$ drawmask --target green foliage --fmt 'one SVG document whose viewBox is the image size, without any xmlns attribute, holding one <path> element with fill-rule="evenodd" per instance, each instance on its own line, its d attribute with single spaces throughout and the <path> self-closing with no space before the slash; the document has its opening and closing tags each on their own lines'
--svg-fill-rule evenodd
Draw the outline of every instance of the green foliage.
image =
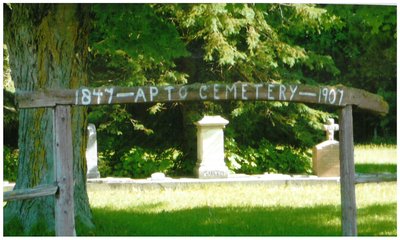
<svg viewBox="0 0 400 240">
<path fill-rule="evenodd" d="M 133 58 L 138 58 L 142 56 L 148 59 L 153 58 L 155 62 L 166 61 L 179 57 L 187 55 L 184 44 L 180 41 L 178 33 L 174 27 L 169 22 L 155 14 L 150 5 L 146 4 L 106 4 L 96 4 L 93 8 L 95 15 L 95 19 L 94 24 L 97 31 L 91 36 L 94 43 L 93 48 L 101 52 L 122 50 Z"/>
<path fill-rule="evenodd" d="M 149 4 L 98 4 L 93 6 L 94 20 L 93 30 L 90 39 L 91 51 L 90 86 L 116 85 L 125 86 L 176 84 L 183 84 L 187 82 L 187 75 L 175 69 L 174 59 L 188 55 L 186 48 L 173 24 L 168 19 L 159 17 Z M 98 141 L 100 154 L 99 169 L 103 176 L 118 175 L 123 177 L 124 166 L 123 162 L 136 161 L 137 157 L 131 161 L 128 156 L 132 149 L 128 146 L 137 145 L 138 153 L 143 154 L 147 152 L 150 159 L 147 165 L 153 171 L 157 171 L 157 167 L 151 165 L 151 161 L 155 159 L 153 155 L 157 153 L 167 153 L 172 146 L 157 146 L 142 144 L 148 142 L 142 138 L 154 139 L 154 131 L 143 115 L 154 115 L 166 109 L 162 104 L 156 104 L 152 106 L 105 106 L 90 108 L 89 121 L 96 124 L 99 139 L 104 139 Z M 132 176 L 148 176 L 148 171 L 133 174 L 131 169 L 127 175 Z M 151 151 L 142 149 L 155 149 Z M 158 134 L 161 129 L 157 129 Z"/>
<path fill-rule="evenodd" d="M 243 78 L 247 81 L 271 81 L 271 79 L 280 80 L 291 80 L 295 78 L 281 75 L 285 73 L 294 76 L 284 69 L 291 69 L 296 65 L 307 61 L 309 66 L 315 63 L 309 59 L 315 57 L 324 58 L 314 52 L 311 57 L 302 46 L 298 45 L 289 38 L 291 32 L 315 31 L 319 32 L 323 29 L 327 29 L 336 24 L 336 19 L 325 14 L 326 10 L 318 8 L 312 5 L 302 5 L 290 4 L 286 5 L 270 4 L 187 4 L 183 5 L 166 5 L 156 6 L 157 10 L 165 15 L 172 16 L 182 35 L 188 44 L 200 44 L 204 52 L 203 59 L 213 64 L 218 63 L 215 67 L 225 71 L 233 67 L 235 77 Z M 331 61 L 329 68 L 334 68 Z"/>
<path fill-rule="evenodd" d="M 251 147 L 239 148 L 234 140 L 227 138 L 225 146 L 225 150 L 229 168 L 235 171 L 250 174 L 261 174 L 266 172 L 271 173 L 311 173 L 310 155 L 300 150 L 285 146 L 277 146 L 264 139 L 262 139 L 257 148 Z"/>
<path fill-rule="evenodd" d="M 232 119 L 231 124 L 234 129 L 227 128 L 227 136 L 232 136 L 240 143 L 252 146 L 264 138 L 273 143 L 283 145 L 283 144 L 290 145 L 303 149 L 309 148 L 322 140 L 323 134 L 321 134 L 322 126 L 329 117 L 333 117 L 333 115 L 321 111 L 315 110 L 302 104 L 294 104 L 278 102 L 258 102 L 254 103 L 239 103 L 232 111 Z"/>
<path fill-rule="evenodd" d="M 147 135 L 153 134 L 153 130 L 147 128 L 142 124 L 138 121 L 134 119 L 131 113 L 127 110 L 127 106 L 121 105 L 112 105 L 99 108 L 95 108 L 90 112 L 89 117 L 89 121 L 94 122 L 99 122 L 97 129 L 100 132 L 104 132 L 109 135 L 117 137 L 123 135 L 124 130 L 126 131 L 131 129 L 139 131 L 143 131 Z"/>
<path fill-rule="evenodd" d="M 180 166 L 183 161 L 182 156 L 177 157 L 171 149 L 180 152 L 182 149 L 175 147 L 180 145 L 179 135 L 170 129 L 176 129 L 180 127 L 179 121 L 175 124 L 171 122 L 171 116 L 176 118 L 177 113 L 165 111 L 152 113 L 145 106 L 119 105 L 113 105 L 94 109 L 89 115 L 89 122 L 93 123 L 97 126 L 97 130 L 99 158 L 99 170 L 102 176 L 124 176 L 122 173 L 124 168 L 122 163 L 127 157 L 132 149 L 139 149 L 138 153 L 143 154 L 148 153 L 150 158 L 148 166 L 152 169 L 153 172 L 158 172 L 157 167 L 161 167 L 160 171 L 164 169 L 164 165 L 169 160 L 173 169 L 168 169 L 168 175 L 176 175 L 177 172 L 182 172 Z M 161 165 L 155 162 L 153 166 L 151 161 L 161 161 L 161 158 L 165 158 L 165 162 Z M 129 173 L 129 176 L 139 176 L 132 173 L 132 168 Z M 142 124 L 146 121 L 146 125 Z"/>
<path fill-rule="evenodd" d="M 153 10 L 150 4 L 94 4 L 93 9 L 94 16 L 93 23 L 93 29 L 89 41 L 91 46 L 90 81 L 91 86 L 99 86 L 107 84 L 122 86 L 130 86 L 163 84 L 167 83 L 176 84 L 186 83 L 187 79 L 187 75 L 175 70 L 175 66 L 174 59 L 188 55 L 186 48 L 173 24 L 166 19 L 159 17 Z"/>
<path fill-rule="evenodd" d="M 396 6 L 337 5 L 325 5 L 328 14 L 336 16 L 340 23 L 325 31 L 318 35 L 297 35 L 298 41 L 304 42 L 305 47 L 313 51 L 324 53 L 332 57 L 336 66 L 340 71 L 340 75 L 334 75 L 322 72 L 308 72 L 307 74 L 310 78 L 319 79 L 320 82 L 326 81 L 332 84 L 341 84 L 358 88 L 364 89 L 370 92 L 380 94 L 389 104 L 389 114 L 383 118 L 372 116 L 369 114 L 360 114 L 356 112 L 354 116 L 354 121 L 359 123 L 354 126 L 355 138 L 356 141 L 370 141 L 371 139 L 380 137 L 387 138 L 395 133 L 397 123 L 395 117 L 395 110 L 397 107 L 397 102 L 394 97 L 396 93 L 397 77 L 396 71 L 397 65 L 396 57 L 397 51 L 397 31 Z"/>
<path fill-rule="evenodd" d="M 143 132 L 146 136 L 152 134 L 154 130 L 146 128 L 140 121 L 134 119 L 132 114 L 127 110 L 128 106 L 126 105 L 112 105 L 108 106 L 104 106 L 95 108 L 88 114 L 88 121 L 95 124 L 97 126 L 97 130 L 99 158 L 99 170 L 102 176 L 110 176 L 114 175 L 114 171 L 124 153 L 129 150 L 129 146 L 131 145 L 131 138 L 134 133 L 139 132 Z"/>
<path fill-rule="evenodd" d="M 4 128 L 7 129 L 15 129 L 18 125 L 18 114 L 17 109 L 14 102 L 15 95 L 14 93 L 9 91 L 5 89 L 3 89 L 3 111 L 4 115 L 3 120 Z M 16 137 L 18 136 L 13 136 Z"/>
<path fill-rule="evenodd" d="M 395 70 L 396 60 L 395 54 L 396 22 L 394 7 L 296 4 L 120 4 L 94 5 L 94 25 L 91 37 L 91 86 L 114 85 L 125 86 L 175 84 L 206 82 L 234 82 L 238 81 L 333 85 L 340 84 L 358 87 L 381 94 L 390 103 L 390 116 L 384 119 L 355 112 L 355 120 L 365 124 L 355 125 L 356 138 L 371 139 L 363 133 L 368 132 L 376 137 L 394 134 L 396 114 Z M 88 118 L 98 126 L 99 136 L 104 141 L 99 141 L 99 150 L 103 159 L 100 164 L 106 173 L 112 175 L 116 165 L 120 166 L 124 155 L 132 149 L 128 146 L 136 146 L 140 149 L 149 149 L 159 153 L 178 146 L 183 155 L 170 172 L 174 174 L 189 174 L 193 168 L 196 158 L 194 121 L 199 120 L 203 115 L 219 114 L 230 120 L 226 130 L 226 137 L 236 144 L 228 152 L 228 159 L 234 166 L 232 158 L 251 171 L 269 171 L 268 166 L 281 172 L 308 171 L 305 161 L 307 149 L 323 140 L 322 124 L 330 117 L 337 117 L 329 108 L 274 102 L 207 102 L 112 107 L 107 106 L 92 108 Z M 282 162 L 281 166 L 264 163 L 273 158 Z M 287 164 L 287 159 L 291 159 L 296 165 Z M 271 148 L 269 152 L 263 152 L 262 147 Z M 144 154 L 147 150 L 134 154 Z"/>
<path fill-rule="evenodd" d="M 117 176 L 121 176 L 135 178 L 142 178 L 149 177 L 152 173 L 157 172 L 169 173 L 172 168 L 177 160 L 182 157 L 182 153 L 178 150 L 171 148 L 161 152 L 158 152 L 138 147 L 133 147 L 126 153 L 122 156 L 121 161 L 116 167 L 113 173 Z"/>
<path fill-rule="evenodd" d="M 3 179 L 10 181 L 15 182 L 17 177 L 18 161 L 18 150 L 11 149 L 11 148 L 7 146 L 3 146 L 3 161 L 4 159 L 3 166 Z"/>
<path fill-rule="evenodd" d="M 15 88 L 11 78 L 11 72 L 9 62 L 9 56 L 7 48 L 7 45 L 3 44 L 3 88 L 10 92 L 14 93 L 15 92 Z"/>
<path fill-rule="evenodd" d="M 273 81 L 285 83 L 291 82 L 300 83 L 304 77 L 298 69 L 303 66 L 314 69 L 337 73 L 331 58 L 307 50 L 290 39 L 290 33 L 296 29 L 301 29 L 297 32 L 309 31 L 309 34 L 320 32 L 336 24 L 336 19 L 326 14 L 326 10 L 311 5 L 245 4 L 156 4 L 112 5 L 105 12 L 103 4 L 94 6 L 95 19 L 94 32 L 92 39 L 93 51 L 92 80 L 92 85 L 102 85 L 111 83 L 126 86 L 170 83 L 219 82 L 231 82 L 239 80 L 254 82 L 269 82 Z M 205 114 L 219 114 L 233 117 L 232 126 L 227 135 L 237 140 L 242 149 L 258 149 L 257 141 L 261 139 L 267 140 L 274 144 L 287 144 L 277 157 L 286 158 L 288 149 L 294 147 L 303 151 L 314 144 L 322 135 L 317 130 L 329 115 L 302 105 L 297 106 L 284 103 L 202 103 L 190 111 L 183 106 L 178 114 L 182 114 L 184 124 L 192 124 Z M 108 139 L 107 143 L 99 147 L 104 158 L 110 158 L 104 169 L 111 172 L 128 149 L 125 146 L 138 140 L 129 141 L 130 131 L 134 130 L 145 133 L 131 137 L 139 140 L 139 145 L 144 148 L 153 148 L 160 152 L 177 144 L 182 145 L 187 159 L 184 163 L 177 164 L 175 171 L 188 174 L 193 169 L 195 160 L 195 147 L 187 141 L 195 142 L 195 132 L 185 126 L 183 133 L 180 128 L 167 130 L 173 135 L 182 134 L 168 146 L 156 146 L 140 142 L 140 136 L 165 141 L 156 136 L 165 131 L 162 126 L 150 127 L 149 117 L 134 115 L 131 108 L 114 108 L 110 114 L 108 107 L 102 109 L 93 109 L 89 116 L 98 123 L 99 136 L 105 134 L 103 139 Z M 156 114 L 168 110 L 162 105 L 150 106 L 147 113 L 141 111 L 140 114 Z M 173 54 L 170 48 L 173 44 L 177 49 Z M 174 121 L 176 116 L 163 121 Z M 294 171 L 288 165 L 286 171 Z M 154 40 L 154 35 L 160 36 Z M 303 168 L 299 162 L 299 169 Z"/>
<path fill-rule="evenodd" d="M 18 130 L 18 112 L 16 107 L 15 98 L 15 89 L 14 84 L 11 78 L 11 72 L 9 64 L 9 57 L 7 47 L 6 45 L 3 45 L 3 115 L 3 125 L 4 143 L 12 148 L 17 148 L 18 136 L 17 132 Z"/>
<path fill-rule="evenodd" d="M 203 82 L 233 82 L 237 81 L 335 85 L 340 84 L 361 88 L 382 95 L 390 104 L 390 113 L 385 119 L 354 111 L 355 131 L 356 141 L 395 139 L 396 129 L 396 55 L 397 23 L 395 7 L 386 6 L 289 4 L 93 4 L 92 29 L 90 36 L 90 87 L 110 85 L 125 86 L 179 84 Z M 171 104 L 104 106 L 89 108 L 89 121 L 97 125 L 101 175 L 112 175 L 132 146 L 144 150 L 138 153 L 161 153 L 170 149 L 178 149 L 183 155 L 169 171 L 173 174 L 190 174 L 196 159 L 194 122 L 206 114 L 219 114 L 230 120 L 225 133 L 228 139 L 236 144 L 227 152 L 230 159 L 238 159 L 252 171 L 256 171 L 252 164 L 260 164 L 268 157 L 259 157 L 253 152 L 262 151 L 261 147 L 276 146 L 275 156 L 283 162 L 291 158 L 290 151 L 300 160 L 309 148 L 323 139 L 322 126 L 328 117 L 336 117 L 329 108 L 274 102 L 204 102 Z M 17 148 L 16 135 L 18 115 L 14 103 L 14 88 L 10 77 L 7 48 L 3 45 L 4 125 L 5 143 L 12 148 Z M 302 161 L 298 161 L 299 169 L 305 169 Z M 249 164 L 244 162 L 247 157 L 253 159 Z M 257 171 L 269 171 L 266 167 Z M 262 156 L 270 156 L 263 151 Z"/>
</svg>

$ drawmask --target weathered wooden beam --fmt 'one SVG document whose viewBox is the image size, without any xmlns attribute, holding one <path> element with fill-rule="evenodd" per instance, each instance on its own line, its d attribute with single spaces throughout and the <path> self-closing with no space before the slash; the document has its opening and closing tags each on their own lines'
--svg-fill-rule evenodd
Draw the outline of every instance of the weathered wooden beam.
<svg viewBox="0 0 400 240">
<path fill-rule="evenodd" d="M 4 192 L 3 195 L 3 201 L 8 201 L 21 200 L 33 198 L 38 197 L 42 197 L 46 196 L 53 195 L 57 192 L 59 186 L 55 185 L 47 184 L 45 185 L 40 185 L 33 188 L 23 189 L 19 189 L 11 191 Z"/>
<path fill-rule="evenodd" d="M 16 97 L 18 104 L 18 108 L 44 107 L 54 107 L 58 104 L 60 105 L 64 104 L 69 105 L 73 105 L 73 100 L 75 91 L 70 89 L 59 90 L 50 90 L 40 90 L 32 92 L 22 91 L 16 90 Z"/>
<path fill-rule="evenodd" d="M 340 109 L 339 130 L 339 138 L 340 160 L 340 174 L 341 196 L 342 225 L 342 234 L 345 236 L 357 236 L 357 219 L 356 215 L 357 211 L 356 207 L 355 188 L 355 177 L 354 154 L 353 129 L 352 106 L 348 105 Z"/>
<path fill-rule="evenodd" d="M 71 118 L 71 106 L 57 105 L 54 111 L 54 133 L 55 143 L 54 141 L 55 157 L 54 163 L 55 169 L 55 176 L 59 189 L 58 194 L 56 194 L 55 203 L 55 231 L 57 236 L 75 236 L 74 203 L 73 165 L 73 148 L 72 141 Z"/>
<path fill-rule="evenodd" d="M 19 108 L 50 107 L 57 105 L 99 105 L 106 104 L 139 103 L 173 102 L 196 101 L 218 101 L 231 100 L 252 101 L 256 100 L 312 103 L 336 106 L 354 105 L 366 110 L 385 115 L 388 111 L 388 104 L 379 96 L 362 90 L 340 86 L 314 86 L 291 84 L 247 83 L 238 82 L 231 84 L 203 84 L 179 85 L 155 86 L 121 87 L 83 88 L 72 90 L 44 90 L 33 92 L 27 92 L 17 91 L 16 95 Z"/>
<path fill-rule="evenodd" d="M 372 183 L 384 182 L 397 181 L 397 174 L 395 173 L 382 173 L 380 174 L 356 174 L 355 178 L 355 182 L 356 184 L 365 183 Z"/>
<path fill-rule="evenodd" d="M 383 97 L 375 94 L 370 93 L 364 90 L 353 88 L 347 88 L 349 89 L 351 93 L 347 104 L 350 105 L 356 106 L 361 109 L 373 112 L 374 113 L 381 115 L 385 115 L 389 112 L 389 107 L 388 102 L 384 101 Z"/>
</svg>

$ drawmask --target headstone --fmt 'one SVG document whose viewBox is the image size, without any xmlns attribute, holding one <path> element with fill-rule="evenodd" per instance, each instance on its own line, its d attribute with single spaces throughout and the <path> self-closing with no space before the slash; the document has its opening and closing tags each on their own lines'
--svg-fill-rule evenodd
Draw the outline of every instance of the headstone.
<svg viewBox="0 0 400 240">
<path fill-rule="evenodd" d="M 324 129 L 326 130 L 326 134 L 327 140 L 334 140 L 334 131 L 338 131 L 339 129 L 339 125 L 334 123 L 334 119 L 330 118 L 329 117 L 327 124 L 328 125 L 324 125 Z"/>
<path fill-rule="evenodd" d="M 165 174 L 160 172 L 156 172 L 156 173 L 151 174 L 151 179 L 152 181 L 156 181 L 165 180 L 166 178 Z"/>
<path fill-rule="evenodd" d="M 97 144 L 97 139 L 96 128 L 94 124 L 90 123 L 89 123 L 87 128 L 88 132 L 88 139 L 86 152 L 87 166 L 87 178 L 100 178 L 100 174 L 98 170 L 98 165 Z"/>
<path fill-rule="evenodd" d="M 197 162 L 196 166 L 194 170 L 195 174 L 198 178 L 228 178 L 229 170 L 226 165 L 224 161 L 224 136 L 223 129 L 230 122 L 220 116 L 205 116 L 204 118 L 194 124 L 197 126 Z"/>
<path fill-rule="evenodd" d="M 327 125 L 324 125 L 324 130 L 325 128 L 327 140 L 317 145 L 313 149 L 313 173 L 320 177 L 340 177 L 340 171 L 339 148 L 339 142 L 334 139 L 334 132 L 339 130 L 339 125 L 334 123 L 334 119 L 328 119 Z"/>
</svg>

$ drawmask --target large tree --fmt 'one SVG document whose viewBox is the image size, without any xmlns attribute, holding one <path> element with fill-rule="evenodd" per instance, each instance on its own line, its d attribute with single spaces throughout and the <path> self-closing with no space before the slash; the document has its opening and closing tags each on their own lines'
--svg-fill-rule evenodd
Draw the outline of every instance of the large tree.
<svg viewBox="0 0 400 240">
<path fill-rule="evenodd" d="M 9 4 L 4 6 L 4 39 L 8 47 L 11 72 L 12 78 L 17 91 L 34 91 L 42 89 L 60 89 L 77 88 L 88 84 L 87 70 L 89 21 L 89 6 L 77 4 Z M 37 109 L 19 109 L 18 143 L 19 147 L 19 166 L 15 189 L 23 189 L 54 182 L 53 159 L 53 117 L 51 108 L 41 108 Z M 74 182 L 75 214 L 77 225 L 93 227 L 86 189 L 86 170 L 85 157 L 86 109 L 81 107 L 72 107 L 73 160 Z M 4 210 L 5 233 L 7 234 L 7 224 L 17 224 L 25 234 L 54 234 L 54 197 L 50 196 L 21 201 L 8 202 Z"/>
</svg>

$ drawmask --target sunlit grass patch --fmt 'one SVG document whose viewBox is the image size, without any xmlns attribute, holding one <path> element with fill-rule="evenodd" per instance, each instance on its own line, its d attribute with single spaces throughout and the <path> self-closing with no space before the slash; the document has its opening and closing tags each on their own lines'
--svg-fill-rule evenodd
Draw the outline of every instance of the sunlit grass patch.
<svg viewBox="0 0 400 240">
<path fill-rule="evenodd" d="M 397 162 L 397 146 L 395 145 L 380 145 L 368 144 L 365 144 L 361 145 L 355 145 L 354 151 L 355 155 L 355 163 L 365 164 L 369 163 L 370 164 L 374 163 L 375 164 L 396 164 Z"/>
<path fill-rule="evenodd" d="M 278 186 L 238 184 L 232 185 L 211 185 L 195 186 L 182 189 L 153 189 L 143 190 L 127 186 L 113 187 L 100 185 L 89 185 L 89 197 L 96 226 L 95 235 L 132 236 L 336 236 L 341 234 L 340 184 L 302 185 L 282 185 Z M 396 182 L 374 184 L 361 184 L 356 186 L 356 196 L 358 212 L 358 235 L 397 235 L 396 220 Z"/>
<path fill-rule="evenodd" d="M 355 160 L 355 169 L 357 173 L 397 173 L 397 145 L 379 145 L 367 144 L 365 145 L 356 145 L 354 150 Z"/>
</svg>

